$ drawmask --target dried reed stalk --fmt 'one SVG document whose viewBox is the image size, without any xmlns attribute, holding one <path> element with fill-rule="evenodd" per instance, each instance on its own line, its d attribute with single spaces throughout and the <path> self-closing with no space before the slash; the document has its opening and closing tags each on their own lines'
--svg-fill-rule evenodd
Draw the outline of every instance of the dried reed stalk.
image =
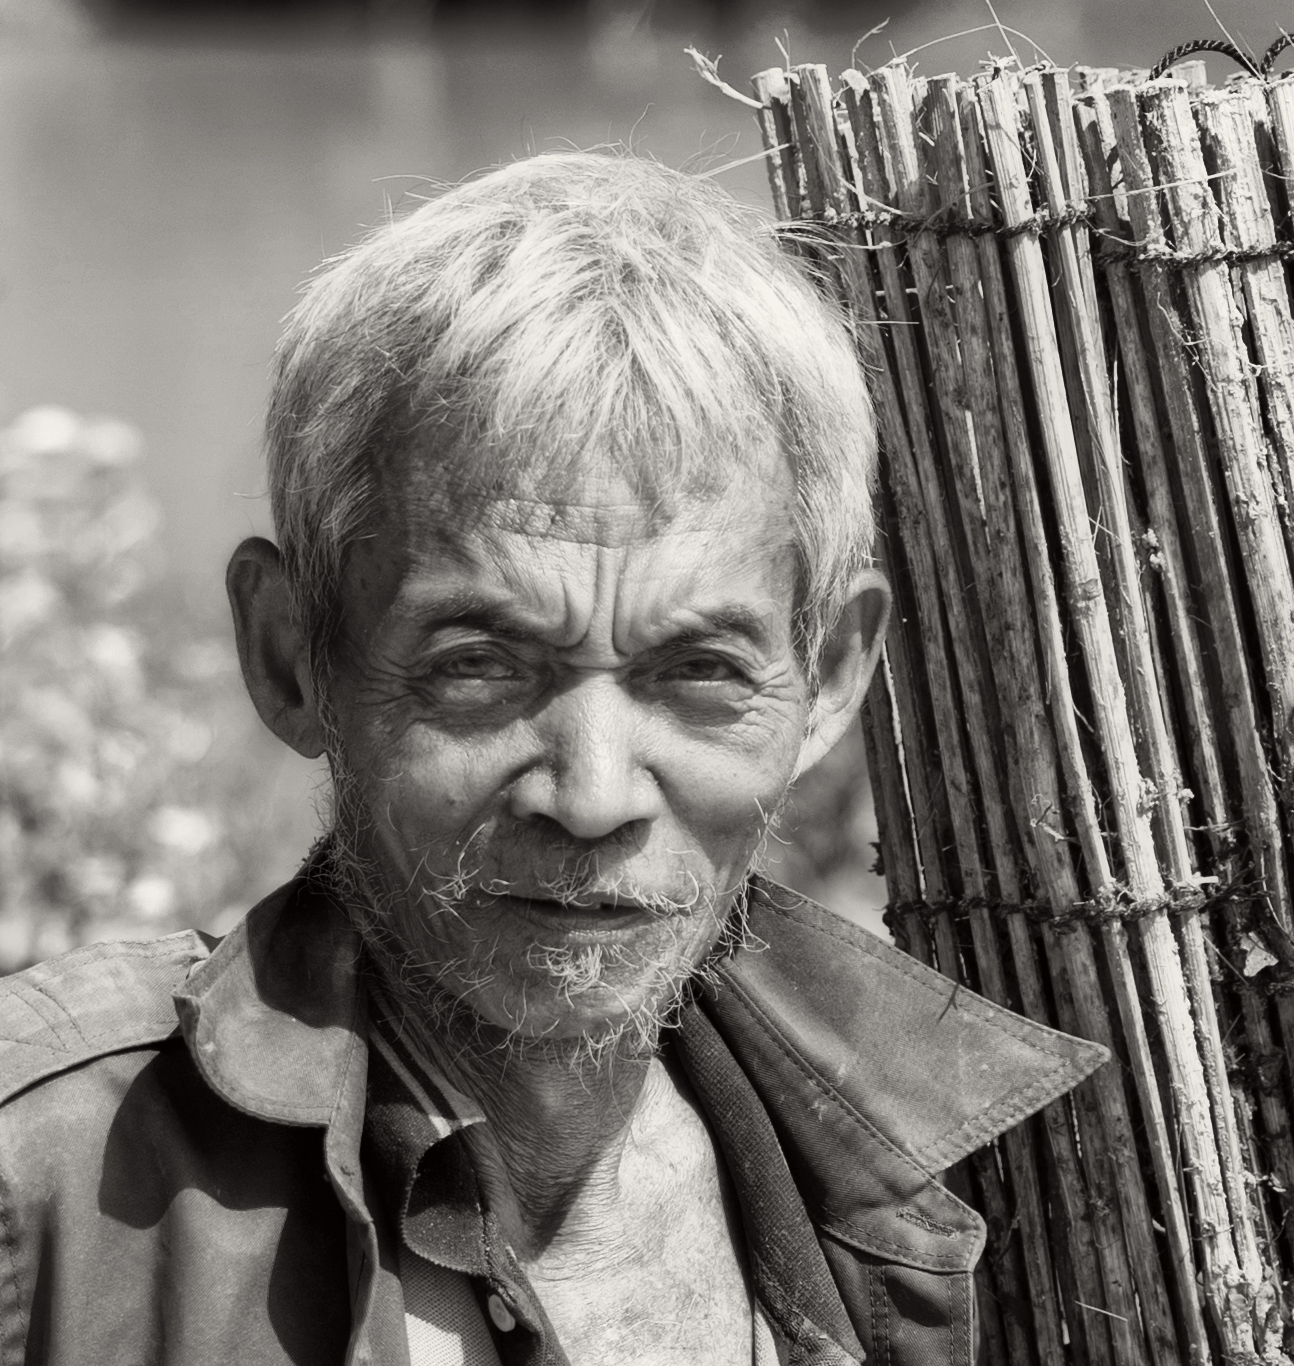
<svg viewBox="0 0 1294 1366">
<path fill-rule="evenodd" d="M 872 385 L 882 448 L 881 558 L 896 587 L 896 626 L 864 717 L 883 857 L 901 940 L 959 984 L 1113 1047 L 1120 1059 L 1020 1129 L 950 1179 L 989 1216 L 991 1252 L 978 1272 L 990 1359 L 1021 1364 L 1278 1360 L 1285 1273 L 1294 1262 L 1294 1161 L 1287 1059 L 1294 1054 L 1294 996 L 1262 972 L 1294 973 L 1287 839 L 1294 817 L 1294 518 L 1294 317 L 1283 255 L 1294 158 L 1294 79 L 1209 92 L 1197 63 L 1183 80 L 1128 86 L 1145 74 L 1079 70 L 1077 100 L 1065 73 L 1050 69 L 920 81 L 896 63 L 866 77 L 846 71 L 838 91 L 818 64 L 755 77 L 775 210 L 849 312 Z M 1205 908 L 1201 888 L 1228 887 Z"/>
</svg>

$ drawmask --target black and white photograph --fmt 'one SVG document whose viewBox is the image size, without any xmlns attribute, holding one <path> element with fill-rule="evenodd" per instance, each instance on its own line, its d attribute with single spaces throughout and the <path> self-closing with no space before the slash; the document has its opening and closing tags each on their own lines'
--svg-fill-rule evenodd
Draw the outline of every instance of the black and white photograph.
<svg viewBox="0 0 1294 1366">
<path fill-rule="evenodd" d="M 0 0 L 0 1366 L 1293 1366 L 1294 1313 L 1294 11 L 1249 0 Z"/>
</svg>

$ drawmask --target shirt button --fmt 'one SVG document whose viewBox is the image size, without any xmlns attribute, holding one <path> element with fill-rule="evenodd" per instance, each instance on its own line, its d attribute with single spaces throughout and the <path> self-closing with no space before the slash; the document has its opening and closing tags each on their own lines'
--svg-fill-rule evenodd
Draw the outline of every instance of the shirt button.
<svg viewBox="0 0 1294 1366">
<path fill-rule="evenodd" d="M 516 1325 L 516 1319 L 498 1294 L 493 1293 L 488 1296 L 487 1306 L 490 1317 L 496 1328 L 503 1332 L 510 1332 Z"/>
</svg>

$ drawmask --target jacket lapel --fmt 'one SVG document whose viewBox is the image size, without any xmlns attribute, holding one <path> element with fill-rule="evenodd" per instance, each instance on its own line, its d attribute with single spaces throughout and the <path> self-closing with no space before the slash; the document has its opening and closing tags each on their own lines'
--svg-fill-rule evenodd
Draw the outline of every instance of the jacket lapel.
<svg viewBox="0 0 1294 1366">
<path fill-rule="evenodd" d="M 1106 1049 L 1025 1019 L 961 988 L 892 946 L 784 889 L 756 878 L 751 886 L 747 943 L 717 965 L 716 981 L 701 992 L 700 1005 L 738 1060 L 772 1118 L 788 1162 L 815 1222 L 841 1240 L 880 1259 L 932 1271 L 971 1270 L 984 1247 L 983 1221 L 931 1177 L 1066 1092 L 1107 1059 Z"/>
</svg>

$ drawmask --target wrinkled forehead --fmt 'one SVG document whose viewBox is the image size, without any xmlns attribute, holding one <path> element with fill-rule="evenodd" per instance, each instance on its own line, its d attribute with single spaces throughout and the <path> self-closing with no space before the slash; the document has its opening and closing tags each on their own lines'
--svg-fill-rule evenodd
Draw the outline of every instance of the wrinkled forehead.
<svg viewBox="0 0 1294 1366">
<path fill-rule="evenodd" d="M 746 513 L 784 523 L 789 530 L 795 496 L 793 475 L 776 444 L 766 437 L 742 451 L 720 449 L 679 469 L 664 461 L 638 460 L 606 451 L 584 451 L 559 459 L 510 460 L 498 452 L 456 448 L 446 452 L 416 442 L 385 460 L 380 482 L 383 521 L 389 526 L 430 519 L 449 529 L 471 530 L 486 527 L 532 537 L 615 548 L 685 530 L 694 517 L 712 514 L 717 505 L 726 505 L 734 518 Z"/>
</svg>

